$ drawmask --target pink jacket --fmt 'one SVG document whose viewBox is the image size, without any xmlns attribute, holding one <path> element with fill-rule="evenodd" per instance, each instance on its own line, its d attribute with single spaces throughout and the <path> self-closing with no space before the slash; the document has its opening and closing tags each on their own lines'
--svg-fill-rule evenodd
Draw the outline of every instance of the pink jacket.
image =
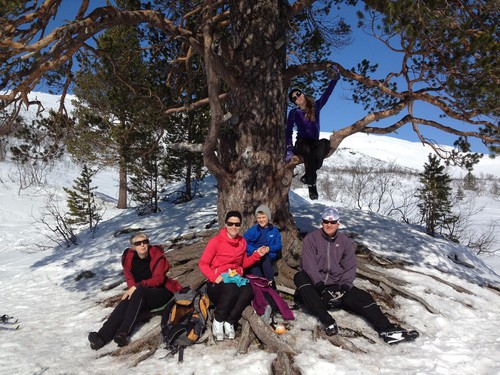
<svg viewBox="0 0 500 375">
<path fill-rule="evenodd" d="M 251 266 L 262 257 L 256 250 L 251 256 L 247 256 L 246 251 L 246 242 L 244 238 L 239 235 L 234 239 L 230 238 L 227 234 L 226 228 L 222 228 L 217 235 L 210 239 L 201 257 L 198 265 L 201 271 L 207 278 L 210 282 L 214 282 L 219 275 L 226 272 L 230 269 L 234 270 L 241 276 L 243 276 L 243 269 Z"/>
</svg>

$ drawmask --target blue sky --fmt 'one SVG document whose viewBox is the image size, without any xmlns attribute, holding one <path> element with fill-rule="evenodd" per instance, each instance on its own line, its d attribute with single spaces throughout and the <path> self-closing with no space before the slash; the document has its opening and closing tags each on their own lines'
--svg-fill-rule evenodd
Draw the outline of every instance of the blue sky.
<svg viewBox="0 0 500 375">
<path fill-rule="evenodd" d="M 355 66 L 365 58 L 372 63 L 378 63 L 379 67 L 377 71 L 386 74 L 392 71 L 400 71 L 401 55 L 391 51 L 380 42 L 368 35 L 357 27 L 357 18 L 355 14 L 356 8 L 344 6 L 341 14 L 352 27 L 353 31 L 351 44 L 341 50 L 332 51 L 331 60 L 340 64 L 347 69 Z M 362 118 L 367 114 L 362 107 L 349 100 L 351 86 L 344 78 L 336 87 L 329 101 L 321 113 L 321 125 L 322 131 L 332 131 L 343 128 Z M 429 104 L 420 103 L 414 105 L 414 113 L 420 117 L 434 120 L 450 126 L 452 124 L 462 130 L 466 129 L 466 124 L 462 122 L 453 122 L 449 119 L 439 119 L 441 112 Z M 420 130 L 423 136 L 433 140 L 439 144 L 452 146 L 457 137 L 451 134 L 426 126 L 421 125 Z M 407 124 L 396 133 L 387 135 L 415 142 L 419 142 L 417 135 L 413 130 L 411 124 Z M 479 140 L 469 139 L 473 151 L 487 153 L 487 149 Z M 395 122 L 408 113 L 403 111 L 401 114 L 384 123 L 386 126 Z M 384 78 L 383 74 L 376 74 L 372 78 Z M 477 131 L 469 126 L 468 131 Z M 374 122 L 373 126 L 381 126 Z M 322 93 L 318 92 L 317 97 Z"/>
<path fill-rule="evenodd" d="M 349 69 L 365 58 L 373 63 L 379 63 L 379 71 L 386 73 L 390 71 L 398 71 L 398 65 L 401 59 L 398 55 L 388 50 L 382 43 L 367 35 L 361 30 L 356 27 L 357 18 L 355 14 L 356 8 L 343 5 L 340 16 L 346 19 L 353 27 L 352 43 L 343 49 L 332 51 L 331 60 L 336 62 Z M 367 114 L 360 105 L 355 104 L 349 100 L 351 85 L 343 78 L 335 89 L 329 101 L 321 113 L 321 131 L 326 132 L 334 131 L 350 125 Z M 427 127 L 421 126 L 421 131 L 425 137 L 433 140 L 437 143 L 451 146 L 456 139 L 453 135 Z M 63 1 L 58 19 L 64 20 L 73 19 L 78 9 L 79 3 Z M 389 136 L 416 142 L 420 141 L 409 123 L 396 133 L 390 134 Z M 415 105 L 415 111 L 421 111 L 420 117 L 442 121 L 449 125 L 446 121 L 438 118 L 439 114 L 432 106 Z M 473 151 L 487 153 L 488 151 L 479 140 L 470 139 Z M 104 4 L 104 0 L 91 0 L 90 8 Z M 389 125 L 405 115 L 407 113 L 403 113 L 384 124 Z M 316 96 L 322 94 L 318 92 Z"/>
</svg>

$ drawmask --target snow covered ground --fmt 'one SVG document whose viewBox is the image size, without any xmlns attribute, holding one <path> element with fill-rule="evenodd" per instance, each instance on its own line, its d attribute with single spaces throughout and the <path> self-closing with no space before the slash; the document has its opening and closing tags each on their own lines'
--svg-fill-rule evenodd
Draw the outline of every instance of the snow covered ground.
<svg viewBox="0 0 500 375">
<path fill-rule="evenodd" d="M 163 203 L 161 213 L 138 217 L 134 210 L 115 210 L 114 206 L 117 195 L 117 174 L 111 170 L 101 172 L 93 179 L 100 195 L 107 200 L 106 220 L 101 223 L 94 239 L 88 234 L 80 234 L 80 245 L 67 249 L 55 249 L 45 235 L 46 229 L 37 222 L 49 193 L 55 194 L 64 209 L 65 199 L 61 186 L 69 187 L 80 172 L 68 163 L 60 165 L 49 175 L 47 187 L 20 191 L 12 180 L 16 169 L 8 161 L 0 164 L 0 315 L 7 314 L 19 319 L 20 327 L 0 325 L 0 374 L 220 374 L 225 373 L 268 374 L 275 354 L 253 349 L 246 355 L 237 355 L 235 342 L 224 342 L 215 346 L 196 345 L 186 350 L 184 363 L 178 364 L 176 358 L 165 358 L 166 352 L 163 348 L 133 369 L 130 360 L 102 355 L 116 349 L 114 342 L 97 352 L 90 349 L 87 339 L 87 332 L 98 329 L 111 310 L 99 304 L 104 298 L 117 294 L 116 290 L 102 292 L 100 287 L 117 279 L 121 270 L 120 255 L 128 243 L 128 235 L 115 235 L 118 230 L 131 227 L 144 227 L 154 242 L 161 242 L 181 234 L 204 229 L 205 225 L 216 217 L 216 197 L 212 180 L 205 181 L 201 190 L 203 195 L 188 203 L 177 205 Z M 428 302 L 438 313 L 432 313 L 418 302 L 401 297 L 395 298 L 399 306 L 394 313 L 404 325 L 419 330 L 421 337 L 414 342 L 390 347 L 379 341 L 371 328 L 363 320 L 345 312 L 333 312 L 340 326 L 355 327 L 378 341 L 374 344 L 363 338 L 353 339 L 354 344 L 367 353 L 354 354 L 322 340 L 313 341 L 312 330 L 318 323 L 316 319 L 299 311 L 290 329 L 282 338 L 302 350 L 293 360 L 302 374 L 486 374 L 500 374 L 500 334 L 500 294 L 484 285 L 500 286 L 497 258 L 485 262 L 463 246 L 427 236 L 419 230 L 371 212 L 343 207 L 337 202 L 308 200 L 305 189 L 296 189 L 289 198 L 296 222 L 304 232 L 317 228 L 324 205 L 337 205 L 341 214 L 342 230 L 356 232 L 359 240 L 381 255 L 410 263 L 409 271 L 393 270 L 384 271 L 409 282 L 405 288 Z M 420 145 L 392 138 L 356 135 L 345 141 L 341 147 L 385 160 L 393 159 L 405 166 L 421 169 L 429 151 Z M 476 170 L 500 177 L 500 161 L 484 159 Z M 500 218 L 500 202 L 490 200 L 486 211 L 478 215 L 475 220 Z M 140 337 L 159 322 L 158 317 L 134 331 L 132 341 Z M 460 292 L 436 280 L 433 275 L 464 288 L 467 292 Z M 74 280 L 83 270 L 91 270 L 97 275 L 89 279 Z M 450 261 L 450 256 L 474 266 L 470 268 Z M 375 288 L 362 280 L 356 280 L 357 285 L 367 289 Z"/>
</svg>

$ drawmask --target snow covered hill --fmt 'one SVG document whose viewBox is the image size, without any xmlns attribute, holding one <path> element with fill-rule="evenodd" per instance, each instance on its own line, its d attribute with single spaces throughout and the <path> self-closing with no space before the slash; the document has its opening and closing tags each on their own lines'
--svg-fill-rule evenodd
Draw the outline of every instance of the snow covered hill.
<svg viewBox="0 0 500 375">
<path fill-rule="evenodd" d="M 163 242 L 179 235 L 201 230 L 216 216 L 216 194 L 213 180 L 207 178 L 200 186 L 201 196 L 188 203 L 176 205 L 163 202 L 161 213 L 138 217 L 134 210 L 115 210 L 118 174 L 112 169 L 100 171 L 94 181 L 107 207 L 105 218 L 94 236 L 84 232 L 79 235 L 80 244 L 69 249 L 56 248 L 45 236 L 46 229 L 37 222 L 50 194 L 64 207 L 63 186 L 70 186 L 81 171 L 69 162 L 61 162 L 48 176 L 46 186 L 19 191 L 15 180 L 16 168 L 11 162 L 0 162 L 0 262 L 1 314 L 7 314 L 19 319 L 20 329 L 0 325 L 0 374 L 193 374 L 200 375 L 238 372 L 242 374 L 261 375 L 270 374 L 270 365 L 275 356 L 252 346 L 248 354 L 238 356 L 235 343 L 227 342 L 214 346 L 196 345 L 186 350 L 184 363 L 178 364 L 175 358 L 165 358 L 166 351 L 162 349 L 136 367 L 130 368 L 132 360 L 103 355 L 116 349 L 114 342 L 96 353 L 88 347 L 87 332 L 98 329 L 111 310 L 98 303 L 116 294 L 118 290 L 102 291 L 101 286 L 117 279 L 121 270 L 120 255 L 128 243 L 128 235 L 117 235 L 117 231 L 126 228 L 144 228 L 155 242 Z M 500 373 L 500 341 L 496 327 L 500 325 L 500 276 L 485 261 L 463 246 L 427 236 L 419 227 L 411 227 L 379 214 L 344 206 L 341 201 L 331 201 L 323 197 L 318 201 L 310 201 L 304 188 L 299 187 L 290 194 L 291 208 L 297 225 L 306 232 L 318 226 L 324 205 L 336 205 L 341 213 L 342 230 L 356 233 L 358 240 L 380 256 L 406 263 L 405 269 L 382 270 L 406 282 L 405 289 L 426 301 L 434 312 L 415 300 L 401 297 L 395 299 L 397 306 L 391 313 L 406 326 L 417 329 L 421 336 L 417 341 L 392 347 L 380 342 L 365 321 L 345 312 L 333 312 L 340 326 L 358 330 L 376 342 L 360 337 L 351 341 L 365 352 L 355 354 L 312 336 L 318 321 L 300 310 L 283 339 L 301 351 L 293 360 L 303 375 L 332 374 L 358 375 L 379 374 L 445 374 L 486 375 Z M 420 170 L 427 159 L 428 150 L 419 145 L 393 138 L 356 135 L 347 139 L 336 154 L 327 160 L 325 167 L 357 157 L 396 161 L 405 167 Z M 490 198 L 482 215 L 500 219 L 500 203 Z M 483 159 L 484 173 L 500 176 L 499 162 Z M 155 318 L 133 332 L 132 341 L 145 335 L 159 320 Z M 375 291 L 379 289 L 358 277 L 355 285 Z M 96 276 L 89 279 L 76 279 L 84 270 L 91 270 Z"/>
</svg>

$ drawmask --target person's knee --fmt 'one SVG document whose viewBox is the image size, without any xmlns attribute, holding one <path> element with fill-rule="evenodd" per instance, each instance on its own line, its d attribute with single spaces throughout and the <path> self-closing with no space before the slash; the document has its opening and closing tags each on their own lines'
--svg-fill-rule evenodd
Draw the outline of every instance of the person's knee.
<svg viewBox="0 0 500 375">
<path fill-rule="evenodd" d="M 294 276 L 294 283 L 297 288 L 302 286 L 306 284 L 311 284 L 312 286 L 312 282 L 310 278 L 305 271 L 298 271 Z"/>
<path fill-rule="evenodd" d="M 134 292 L 132 293 L 131 298 L 138 299 L 142 299 L 144 297 L 145 291 L 143 287 L 139 286 L 138 286 Z"/>
</svg>

